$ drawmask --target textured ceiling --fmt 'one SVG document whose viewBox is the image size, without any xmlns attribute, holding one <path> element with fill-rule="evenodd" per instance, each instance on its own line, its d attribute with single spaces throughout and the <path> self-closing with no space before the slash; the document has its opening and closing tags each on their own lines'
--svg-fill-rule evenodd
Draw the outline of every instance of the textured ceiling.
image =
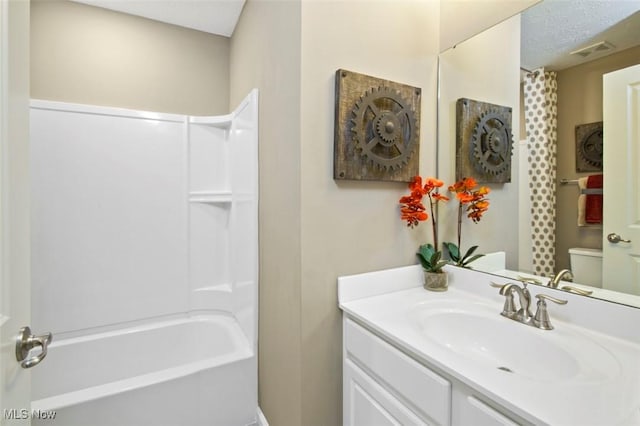
<svg viewBox="0 0 640 426">
<path fill-rule="evenodd" d="M 74 1 L 151 19 L 228 37 L 231 36 L 241 13 L 245 0 L 72 0 Z"/>
<path fill-rule="evenodd" d="M 605 56 L 640 44 L 640 0 L 545 0 L 522 13 L 522 38 L 521 61 L 522 67 L 531 70 L 543 66 L 551 70 L 559 70 Z M 608 51 L 598 51 L 586 57 L 569 53 L 602 41 L 610 42 L 615 48 Z"/>
</svg>

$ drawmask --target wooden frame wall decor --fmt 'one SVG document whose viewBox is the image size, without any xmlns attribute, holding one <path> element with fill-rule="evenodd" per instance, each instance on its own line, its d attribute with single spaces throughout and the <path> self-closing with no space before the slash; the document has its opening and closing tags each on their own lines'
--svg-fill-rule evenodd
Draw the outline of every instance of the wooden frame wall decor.
<svg viewBox="0 0 640 426">
<path fill-rule="evenodd" d="M 473 177 L 478 183 L 504 183 L 511 182 L 511 160 L 513 147 L 512 134 L 512 108 L 464 98 L 460 98 L 456 103 L 456 181 L 466 177 Z"/>
<path fill-rule="evenodd" d="M 408 182 L 418 174 L 421 89 L 414 87 L 338 68 L 335 75 L 334 169 L 334 180 L 370 180 Z"/>
<path fill-rule="evenodd" d="M 603 171 L 603 121 L 590 123 L 575 126 L 575 150 L 576 172 L 599 172 Z"/>
</svg>

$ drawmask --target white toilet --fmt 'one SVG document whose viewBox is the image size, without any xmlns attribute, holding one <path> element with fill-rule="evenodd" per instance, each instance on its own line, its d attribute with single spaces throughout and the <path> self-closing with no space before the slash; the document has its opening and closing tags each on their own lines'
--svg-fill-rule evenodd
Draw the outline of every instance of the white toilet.
<svg viewBox="0 0 640 426">
<path fill-rule="evenodd" d="M 570 262 L 570 268 L 574 277 L 573 281 L 580 284 L 589 285 L 595 287 L 602 288 L 602 249 L 580 248 L 569 248 Z"/>
</svg>

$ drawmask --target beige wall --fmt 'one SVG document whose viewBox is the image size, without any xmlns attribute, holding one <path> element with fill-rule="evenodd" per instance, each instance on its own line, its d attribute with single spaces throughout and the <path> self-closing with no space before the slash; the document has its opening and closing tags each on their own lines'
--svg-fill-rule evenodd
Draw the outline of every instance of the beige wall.
<svg viewBox="0 0 640 426">
<path fill-rule="evenodd" d="M 406 184 L 373 182 L 334 182 L 333 177 L 334 72 L 341 67 L 421 87 L 423 91 L 422 118 L 421 173 L 435 173 L 435 128 L 438 7 L 436 2 L 377 2 L 364 9 L 354 2 L 266 2 L 249 0 L 231 42 L 231 102 L 236 102 L 252 87 L 260 88 L 260 169 L 260 229 L 261 261 L 259 369 L 260 405 L 270 423 L 276 425 L 341 425 L 341 318 L 337 303 L 337 276 L 415 263 L 415 248 L 425 236 L 426 227 L 410 233 L 399 218 L 397 201 L 405 191 Z M 386 32 L 370 24 L 381 17 L 385 18 Z"/>
<path fill-rule="evenodd" d="M 440 129 L 439 176 L 448 184 L 455 182 L 456 140 L 456 101 L 460 98 L 469 98 L 499 105 L 512 107 L 512 127 L 515 131 L 512 161 L 511 182 L 502 184 L 488 184 L 491 190 L 489 210 L 477 225 L 463 217 L 462 236 L 463 251 L 474 245 L 479 245 L 479 253 L 506 251 L 508 268 L 518 269 L 518 133 L 520 117 L 520 16 L 518 15 L 495 26 L 443 53 L 440 59 L 440 100 L 439 115 Z M 457 238 L 457 203 L 455 199 L 439 209 L 440 225 L 440 240 L 456 242 Z M 500 58 L 500 67 L 485 58 Z"/>
<path fill-rule="evenodd" d="M 606 73 L 640 63 L 640 47 L 634 47 L 585 64 L 569 68 L 558 72 L 558 127 L 557 172 L 558 186 L 557 195 L 556 236 L 556 269 L 569 268 L 568 248 L 575 247 L 602 248 L 602 228 L 577 226 L 577 203 L 578 191 L 576 185 L 559 185 L 560 179 L 576 179 L 591 173 L 577 173 L 575 167 L 575 126 L 593 122 L 602 121 L 602 75 Z"/>
<path fill-rule="evenodd" d="M 276 2 L 248 0 L 231 40 L 230 67 L 232 76 L 230 94 L 231 106 L 237 105 L 253 87 L 259 88 L 259 128 L 260 205 L 259 218 L 260 261 L 259 373 L 259 403 L 271 426 L 302 425 L 302 396 L 301 392 L 302 366 L 301 257 L 301 142 L 300 100 L 301 26 L 299 1 Z"/>
<path fill-rule="evenodd" d="M 511 17 L 525 9 L 543 0 L 441 0 L 440 23 L 440 51 L 442 52 L 470 38 L 484 30 Z"/>
<path fill-rule="evenodd" d="M 229 94 L 229 38 L 223 37 L 77 3 L 57 0 L 36 0 L 31 3 L 31 98 L 197 115 L 228 114 Z"/>
<path fill-rule="evenodd" d="M 302 113 L 301 117 L 302 261 L 301 300 L 302 324 L 302 425 L 341 425 L 341 360 L 342 350 L 341 315 L 337 305 L 337 276 L 381 269 L 416 263 L 415 252 L 419 244 L 427 239 L 428 225 L 409 230 L 399 217 L 398 199 L 407 192 L 405 183 L 333 181 L 334 89 L 334 74 L 337 69 L 342 68 L 415 86 L 422 88 L 420 143 L 420 174 L 435 174 L 438 30 L 439 24 L 439 6 L 437 2 L 390 1 L 368 2 L 366 9 L 360 2 L 310 2 L 302 2 Z"/>
</svg>

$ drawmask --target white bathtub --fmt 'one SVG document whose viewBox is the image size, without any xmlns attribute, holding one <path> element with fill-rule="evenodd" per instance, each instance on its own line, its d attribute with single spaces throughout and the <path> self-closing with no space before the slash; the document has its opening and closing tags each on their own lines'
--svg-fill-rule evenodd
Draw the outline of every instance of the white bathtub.
<svg viewBox="0 0 640 426">
<path fill-rule="evenodd" d="M 210 315 L 160 321 L 150 324 L 62 340 L 54 338 L 46 358 L 41 365 L 32 370 L 32 411 L 42 412 L 55 411 L 55 419 L 34 420 L 34 424 L 71 426 L 78 425 L 107 426 L 178 425 L 193 426 L 206 425 L 243 426 L 256 423 L 257 399 L 255 377 L 256 357 L 235 319 L 222 315 Z"/>
</svg>

